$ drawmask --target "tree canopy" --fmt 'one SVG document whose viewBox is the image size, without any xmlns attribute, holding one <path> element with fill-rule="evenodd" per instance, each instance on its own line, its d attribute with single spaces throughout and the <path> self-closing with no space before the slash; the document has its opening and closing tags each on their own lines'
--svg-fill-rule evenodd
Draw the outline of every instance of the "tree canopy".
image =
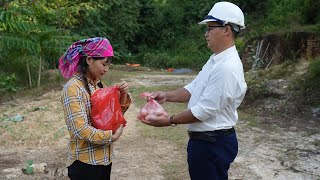
<svg viewBox="0 0 320 180">
<path fill-rule="evenodd" d="M 0 77 L 8 77 L 15 73 L 19 82 L 26 82 L 26 77 L 31 84 L 36 82 L 31 77 L 36 75 L 39 70 L 57 68 L 57 62 L 60 56 L 73 41 L 83 38 L 99 36 L 108 38 L 115 49 L 116 63 L 141 63 L 142 65 L 165 68 L 170 67 L 188 67 L 196 69 L 201 67 L 206 61 L 211 52 L 207 49 L 204 39 L 203 27 L 197 24 L 209 11 L 216 1 L 201 0 L 195 1 L 189 0 L 74 0 L 1 0 L 0 5 L 0 70 Z M 240 34 L 241 39 L 245 39 L 251 36 L 283 30 L 289 30 L 293 27 L 297 28 L 307 26 L 319 31 L 320 23 L 320 13 L 318 13 L 320 2 L 308 0 L 268 0 L 264 1 L 252 0 L 232 0 L 245 12 L 246 25 L 247 29 Z M 28 62 L 29 72 L 25 66 Z"/>
</svg>

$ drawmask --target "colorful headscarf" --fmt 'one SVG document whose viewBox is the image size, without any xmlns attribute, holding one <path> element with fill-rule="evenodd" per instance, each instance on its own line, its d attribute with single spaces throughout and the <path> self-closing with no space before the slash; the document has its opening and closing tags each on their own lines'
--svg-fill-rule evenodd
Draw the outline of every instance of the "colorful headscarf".
<svg viewBox="0 0 320 180">
<path fill-rule="evenodd" d="M 107 57 L 112 56 L 114 55 L 112 46 L 111 45 L 108 39 L 99 37 L 94 37 L 96 38 L 92 38 L 80 40 L 72 44 L 67 50 L 61 57 L 59 60 L 59 68 L 64 78 L 68 78 L 72 76 L 78 69 L 78 65 L 80 58 L 84 56 L 99 57 Z"/>
</svg>

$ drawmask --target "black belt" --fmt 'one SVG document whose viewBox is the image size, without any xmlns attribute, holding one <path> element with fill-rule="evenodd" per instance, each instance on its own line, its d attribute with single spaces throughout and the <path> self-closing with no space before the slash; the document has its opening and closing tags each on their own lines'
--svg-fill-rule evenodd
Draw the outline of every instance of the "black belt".
<svg viewBox="0 0 320 180">
<path fill-rule="evenodd" d="M 216 137 L 221 136 L 227 136 L 232 134 L 235 133 L 235 129 L 233 128 L 229 129 L 227 129 L 211 131 L 199 132 L 188 132 L 190 139 L 197 139 L 211 142 L 215 142 L 216 141 Z"/>
</svg>

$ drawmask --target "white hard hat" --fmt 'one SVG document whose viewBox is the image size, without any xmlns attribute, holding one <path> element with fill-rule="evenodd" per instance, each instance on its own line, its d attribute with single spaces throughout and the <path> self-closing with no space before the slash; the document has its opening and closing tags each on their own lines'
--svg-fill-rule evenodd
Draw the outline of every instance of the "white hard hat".
<svg viewBox="0 0 320 180">
<path fill-rule="evenodd" d="M 234 26 L 235 25 L 240 27 L 240 29 L 244 29 L 245 28 L 244 19 L 244 15 L 241 9 L 236 5 L 232 3 L 228 2 L 219 2 L 215 4 L 214 5 L 208 14 L 204 19 L 203 21 L 199 22 L 199 24 L 206 24 L 207 22 L 216 21 L 224 25 L 226 24 L 230 24 Z M 234 30 L 238 31 L 237 29 Z"/>
</svg>

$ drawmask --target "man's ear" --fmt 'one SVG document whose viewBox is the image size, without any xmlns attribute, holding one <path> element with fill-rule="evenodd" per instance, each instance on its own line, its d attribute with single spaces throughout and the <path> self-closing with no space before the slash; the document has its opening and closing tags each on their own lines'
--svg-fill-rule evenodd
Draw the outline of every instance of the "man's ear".
<svg viewBox="0 0 320 180">
<path fill-rule="evenodd" d="M 225 35 L 230 35 L 228 34 L 232 33 L 232 31 L 231 26 L 227 25 L 226 26 Z"/>
</svg>

